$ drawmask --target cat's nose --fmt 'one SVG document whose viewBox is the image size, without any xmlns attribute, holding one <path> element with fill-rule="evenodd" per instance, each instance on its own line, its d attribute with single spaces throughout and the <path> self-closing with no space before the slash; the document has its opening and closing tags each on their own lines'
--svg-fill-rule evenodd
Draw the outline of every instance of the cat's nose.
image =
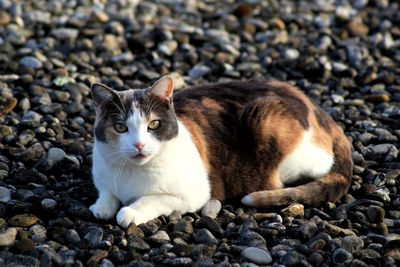
<svg viewBox="0 0 400 267">
<path fill-rule="evenodd" d="M 134 145 L 139 151 L 143 149 L 142 148 L 144 147 L 144 144 L 142 143 L 138 143 L 134 144 Z"/>
</svg>

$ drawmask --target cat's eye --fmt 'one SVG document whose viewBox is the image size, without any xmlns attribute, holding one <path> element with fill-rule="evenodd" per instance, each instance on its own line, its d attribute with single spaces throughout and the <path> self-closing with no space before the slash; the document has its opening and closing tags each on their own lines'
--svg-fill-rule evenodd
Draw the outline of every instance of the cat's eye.
<svg viewBox="0 0 400 267">
<path fill-rule="evenodd" d="M 148 125 L 148 129 L 153 130 L 155 130 L 160 127 L 160 121 L 158 120 L 153 120 L 151 121 L 150 121 Z"/>
<path fill-rule="evenodd" d="M 126 132 L 128 130 L 127 126 L 123 123 L 115 123 L 114 126 L 114 128 L 117 132 L 122 133 Z"/>
</svg>

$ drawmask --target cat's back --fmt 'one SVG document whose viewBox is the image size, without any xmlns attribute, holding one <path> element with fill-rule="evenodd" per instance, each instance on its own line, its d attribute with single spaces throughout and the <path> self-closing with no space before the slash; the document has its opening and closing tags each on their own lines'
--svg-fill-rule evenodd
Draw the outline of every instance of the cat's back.
<svg viewBox="0 0 400 267">
<path fill-rule="evenodd" d="M 223 83 L 202 85 L 193 87 L 179 91 L 174 94 L 174 105 L 176 113 L 179 117 L 186 119 L 194 120 L 201 124 L 214 124 L 225 121 L 233 125 L 238 120 L 246 106 L 260 99 L 278 99 L 287 106 L 290 106 L 293 113 L 290 115 L 299 120 L 303 125 L 307 124 L 306 120 L 311 113 L 323 113 L 320 109 L 311 102 L 305 94 L 295 87 L 286 83 L 275 81 L 251 81 L 238 81 Z M 317 115 L 327 117 L 325 114 Z"/>
</svg>

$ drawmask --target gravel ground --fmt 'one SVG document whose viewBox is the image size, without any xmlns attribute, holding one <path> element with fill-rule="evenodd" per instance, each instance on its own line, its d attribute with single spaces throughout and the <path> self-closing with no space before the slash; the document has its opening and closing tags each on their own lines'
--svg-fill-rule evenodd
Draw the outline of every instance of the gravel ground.
<svg viewBox="0 0 400 267">
<path fill-rule="evenodd" d="M 44 1 L 0 0 L 0 266 L 213 266 L 255 266 L 259 265 L 288 266 L 400 266 L 400 144 L 400 5 L 398 1 L 378 0 L 296 1 L 250 0 L 239 3 L 231 0 L 186 1 L 174 0 L 143 1 L 133 0 L 100 0 Z M 286 209 L 256 210 L 233 204 L 224 203 L 216 218 L 204 217 L 199 214 L 174 214 L 156 219 L 146 224 L 121 229 L 114 220 L 106 222 L 97 221 L 88 209 L 97 197 L 90 175 L 93 121 L 95 114 L 89 92 L 91 82 L 102 82 L 119 89 L 148 85 L 160 76 L 173 72 L 177 87 L 201 83 L 253 78 L 258 79 L 272 78 L 287 81 L 297 85 L 322 106 L 344 129 L 354 145 L 354 179 L 349 193 L 338 203 L 327 203 L 320 208 L 302 207 L 298 203 Z"/>
</svg>

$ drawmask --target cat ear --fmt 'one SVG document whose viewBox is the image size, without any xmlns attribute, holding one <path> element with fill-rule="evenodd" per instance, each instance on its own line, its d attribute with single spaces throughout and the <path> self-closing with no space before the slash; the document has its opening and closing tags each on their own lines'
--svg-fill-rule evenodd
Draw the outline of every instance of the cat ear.
<svg viewBox="0 0 400 267">
<path fill-rule="evenodd" d="M 162 97 L 163 98 L 171 99 L 172 97 L 174 87 L 172 78 L 169 76 L 164 76 L 153 84 L 153 85 L 148 91 L 149 94 L 151 94 Z"/>
<path fill-rule="evenodd" d="M 98 83 L 94 83 L 91 88 L 92 95 L 94 102 L 96 106 L 102 106 L 107 103 L 111 101 L 117 97 L 116 92 L 112 89 L 102 84 Z"/>
</svg>

